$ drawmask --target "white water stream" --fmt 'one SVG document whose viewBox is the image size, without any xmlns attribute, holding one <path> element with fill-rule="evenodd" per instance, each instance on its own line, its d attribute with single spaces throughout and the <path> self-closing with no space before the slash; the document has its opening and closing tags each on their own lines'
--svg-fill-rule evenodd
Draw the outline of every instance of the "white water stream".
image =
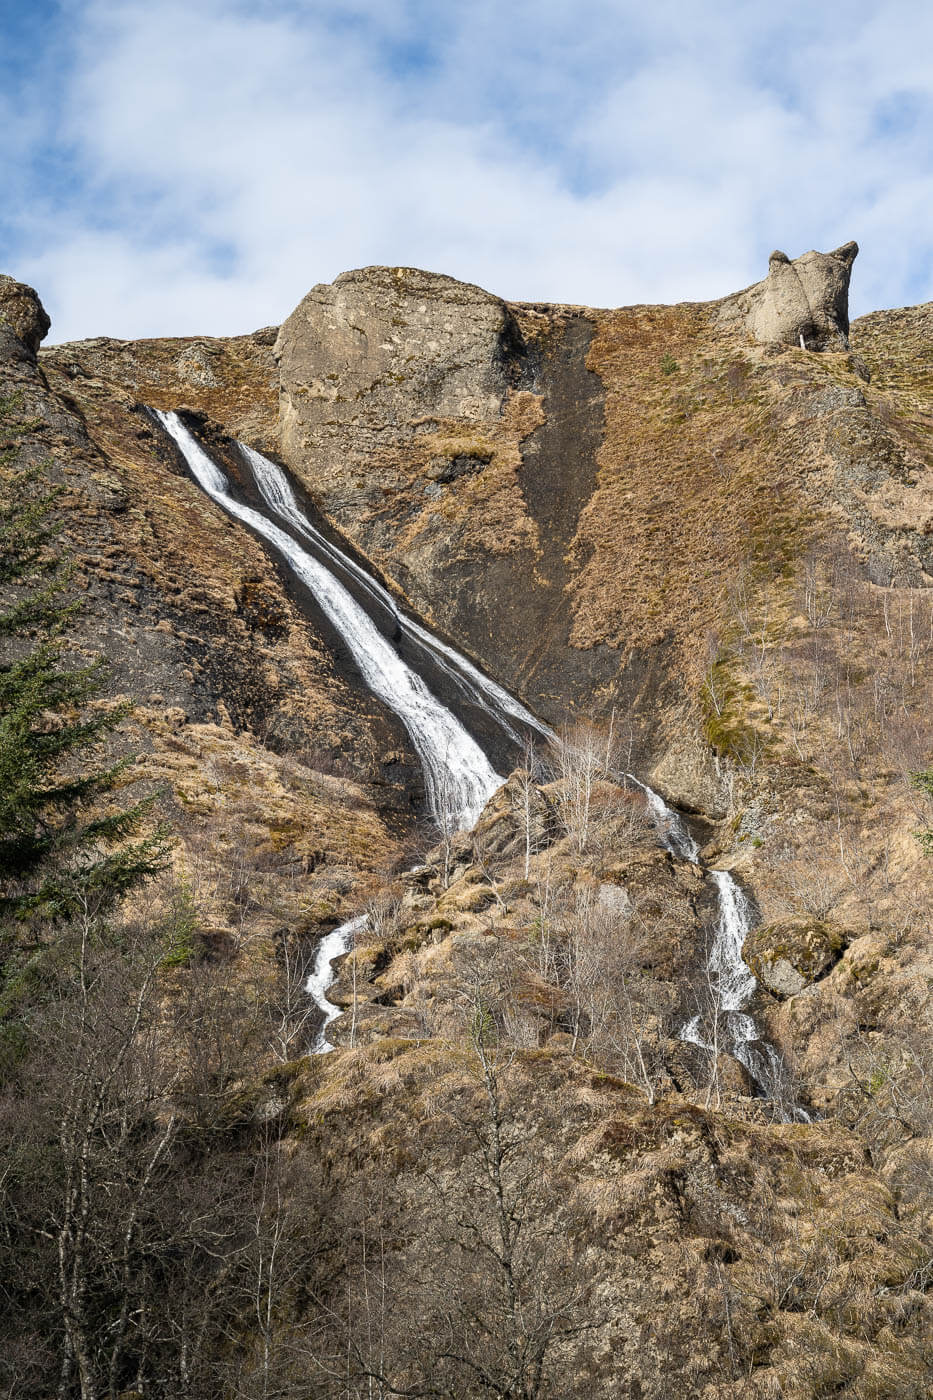
<svg viewBox="0 0 933 1400">
<path fill-rule="evenodd" d="M 437 824 L 446 831 L 472 827 L 492 793 L 505 781 L 494 771 L 485 754 L 456 717 L 431 693 L 422 679 L 404 662 L 357 601 L 329 570 L 263 513 L 239 502 L 230 492 L 227 479 L 175 413 L 156 411 L 157 418 L 179 447 L 197 483 L 226 512 L 247 525 L 271 544 L 307 588 L 349 649 L 368 688 L 400 717 L 423 764 L 429 805 Z M 264 473 L 267 480 L 274 480 L 274 473 Z M 273 466 L 255 453 L 260 462 Z M 305 533 L 312 528 L 304 522 Z"/>
<path fill-rule="evenodd" d="M 753 1016 L 746 1010 L 758 983 L 742 957 L 742 947 L 754 921 L 747 897 L 728 871 L 702 867 L 717 889 L 718 913 L 707 961 L 707 976 L 711 1004 L 707 1011 L 698 1013 L 681 1028 L 678 1037 L 714 1055 L 722 1048 L 744 1066 L 764 1097 L 782 1102 L 787 1098 L 786 1074 L 774 1047 L 761 1037 Z M 663 845 L 675 857 L 700 865 L 699 848 L 683 820 L 651 789 L 628 773 L 627 777 L 645 793 L 648 806 Z M 789 1116 L 809 1122 L 808 1114 L 797 1106 L 789 1106 Z"/>
<path fill-rule="evenodd" d="M 695 840 L 681 817 L 671 809 L 655 791 L 629 773 L 624 776 L 645 794 L 650 814 L 664 846 L 673 856 L 690 861 L 694 864 L 699 864 L 699 849 Z"/>
<path fill-rule="evenodd" d="M 401 632 L 406 634 L 429 652 L 435 663 L 471 702 L 479 706 L 520 746 L 524 740 L 512 720 L 536 731 L 549 740 L 555 740 L 556 734 L 492 679 L 484 675 L 466 658 L 400 611 L 388 590 L 333 544 L 309 522 L 302 510 L 282 469 L 262 454 L 242 442 L 237 443 L 251 470 L 256 484 L 268 508 L 328 556 L 336 567 L 346 572 L 389 612 Z"/>
<path fill-rule="evenodd" d="M 347 953 L 357 932 L 366 925 L 368 916 L 364 913 L 336 928 L 324 936 L 317 948 L 313 969 L 305 984 L 305 988 L 325 1017 L 311 1054 L 329 1053 L 335 1048 L 326 1038 L 327 1027 L 341 1014 L 340 1009 L 327 999 L 326 993 L 335 980 L 332 962 Z"/>
</svg>

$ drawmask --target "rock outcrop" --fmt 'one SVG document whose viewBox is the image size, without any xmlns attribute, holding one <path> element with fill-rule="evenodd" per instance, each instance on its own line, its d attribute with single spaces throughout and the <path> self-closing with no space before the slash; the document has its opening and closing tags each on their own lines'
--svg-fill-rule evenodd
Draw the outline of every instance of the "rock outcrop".
<svg viewBox="0 0 933 1400">
<path fill-rule="evenodd" d="M 521 339 L 504 301 L 473 285 L 410 268 L 371 267 L 343 274 L 332 285 L 315 286 L 281 327 L 275 349 L 281 372 L 281 442 L 286 456 L 297 456 L 310 442 L 324 459 L 319 468 L 325 474 L 331 454 L 344 455 L 347 429 L 366 434 L 373 453 L 400 435 L 407 435 L 414 420 L 468 418 L 480 427 L 485 420 L 498 418 L 509 384 L 521 362 Z"/>
<path fill-rule="evenodd" d="M 806 987 L 827 974 L 840 959 L 852 936 L 844 927 L 822 920 L 797 916 L 759 927 L 748 936 L 742 950 L 743 958 L 759 981 L 775 996 L 781 999 L 799 994 Z"/>
<path fill-rule="evenodd" d="M 768 277 L 724 302 L 721 313 L 724 322 L 742 321 L 755 341 L 768 344 L 798 345 L 811 351 L 847 351 L 849 330 L 848 297 L 851 268 L 859 249 L 854 240 L 827 254 L 809 251 L 792 260 L 781 250 L 770 254 Z"/>
<path fill-rule="evenodd" d="M 36 292 L 30 287 L 0 273 L 0 331 L 6 329 L 11 332 L 34 360 L 40 344 L 50 328 L 51 321 Z"/>
<path fill-rule="evenodd" d="M 601 383 L 586 361 L 593 334 L 593 314 L 580 308 L 514 306 L 470 284 L 408 268 L 371 267 L 344 274 L 330 286 L 316 286 L 282 326 L 276 346 L 281 381 L 280 438 L 282 455 L 325 511 L 366 555 L 377 563 L 433 625 L 451 633 L 463 649 L 495 666 L 500 679 L 547 716 L 565 685 L 586 694 L 611 682 L 618 669 L 615 656 L 567 646 L 572 622 L 565 557 L 582 509 L 592 493 L 603 423 Z M 552 653 L 544 639 L 560 638 Z"/>
</svg>

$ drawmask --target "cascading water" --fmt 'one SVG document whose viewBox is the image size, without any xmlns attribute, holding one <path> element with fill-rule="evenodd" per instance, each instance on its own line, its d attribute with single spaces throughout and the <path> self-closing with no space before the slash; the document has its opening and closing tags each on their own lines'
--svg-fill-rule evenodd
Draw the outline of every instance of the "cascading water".
<svg viewBox="0 0 933 1400">
<path fill-rule="evenodd" d="M 682 818 L 671 809 L 655 791 L 629 773 L 625 777 L 639 788 L 645 795 L 650 814 L 664 846 L 672 855 L 689 861 L 694 864 L 699 864 L 699 849 L 696 842 Z"/>
<path fill-rule="evenodd" d="M 742 946 L 752 926 L 752 912 L 747 898 L 728 871 L 703 868 L 717 889 L 718 915 L 706 966 L 712 1003 L 707 1014 L 698 1013 L 680 1029 L 680 1038 L 712 1054 L 721 1046 L 745 1067 L 764 1097 L 782 1102 L 787 1098 L 786 1079 L 780 1058 L 772 1046 L 761 1038 L 753 1016 L 746 1009 L 758 984 L 742 957 Z M 700 864 L 698 845 L 681 818 L 646 784 L 627 775 L 645 794 L 648 808 L 665 848 L 676 857 Z M 810 1121 L 804 1110 L 793 1105 L 787 1116 L 803 1121 Z"/>
<path fill-rule="evenodd" d="M 335 980 L 332 964 L 338 958 L 343 956 L 349 949 L 355 936 L 367 923 L 367 915 L 363 914 L 343 924 L 324 936 L 316 951 L 314 966 L 305 984 L 305 988 L 324 1016 L 312 1053 L 317 1054 L 327 1053 L 335 1049 L 326 1038 L 326 1029 L 340 1014 L 340 1010 L 327 998 L 326 993 Z"/>
<path fill-rule="evenodd" d="M 488 799 L 503 781 L 471 735 L 406 663 L 345 586 L 333 574 L 332 567 L 352 581 L 392 619 L 395 630 L 408 635 L 472 703 L 488 714 L 515 743 L 521 743 L 520 725 L 553 739 L 553 732 L 472 663 L 399 611 L 389 592 L 310 523 L 300 507 L 283 470 L 247 444 L 238 444 L 266 507 L 328 560 L 329 568 L 263 513 L 239 501 L 231 492 L 226 477 L 174 412 L 152 411 L 180 449 L 195 480 L 219 506 L 271 544 L 314 597 L 326 617 L 344 639 L 368 687 L 402 719 L 422 762 L 430 807 L 439 825 L 447 831 L 473 826 Z M 772 1047 L 760 1039 L 753 1017 L 745 1009 L 757 984 L 740 954 L 751 921 L 748 902 L 728 871 L 709 871 L 718 891 L 719 913 L 709 960 L 709 978 L 715 1001 L 712 1017 L 725 1030 L 725 1046 L 747 1069 L 765 1096 L 774 1098 L 782 1083 L 781 1064 Z M 363 914 L 334 929 L 321 942 L 306 988 L 325 1017 L 314 1051 L 321 1054 L 333 1048 L 324 1037 L 327 1027 L 340 1013 L 325 996 L 333 980 L 332 962 L 344 955 L 367 920 Z M 644 793 L 663 844 L 675 857 L 699 864 L 699 848 L 683 820 L 648 786 L 628 775 Z M 702 1014 L 685 1024 L 680 1036 L 710 1051 L 713 1042 L 704 1038 Z"/>
<path fill-rule="evenodd" d="M 525 707 L 489 677 L 485 676 L 464 657 L 399 610 L 389 591 L 334 545 L 310 523 L 300 508 L 290 484 L 282 469 L 261 453 L 239 441 L 238 446 L 248 465 L 264 502 L 272 512 L 327 555 L 333 565 L 360 584 L 372 599 L 389 613 L 400 632 L 406 634 L 431 655 L 434 661 L 472 703 L 481 707 L 518 745 L 524 741 L 521 731 L 513 722 L 534 730 L 549 740 L 555 740 L 555 734 Z"/>
<path fill-rule="evenodd" d="M 395 631 L 407 634 L 469 701 L 491 718 L 516 745 L 522 743 L 520 725 L 553 739 L 553 732 L 503 689 L 455 651 L 398 610 L 389 592 L 310 523 L 301 508 L 283 471 L 262 454 L 242 443 L 237 443 L 266 507 L 325 558 L 330 568 L 309 553 L 275 523 L 231 494 L 226 477 L 174 412 L 153 411 L 157 419 L 179 447 L 197 483 L 226 512 L 247 525 L 274 547 L 313 595 L 321 609 L 346 642 L 368 687 L 401 718 L 421 759 L 432 813 L 445 831 L 473 826 L 488 799 L 504 780 L 494 771 L 485 754 L 456 717 L 433 695 L 421 677 L 406 664 L 358 602 L 334 575 L 334 569 L 352 582 L 393 621 Z M 320 942 L 306 989 L 325 1017 L 312 1053 L 325 1053 L 334 1048 L 326 1039 L 327 1026 L 341 1013 L 325 996 L 334 979 L 332 963 L 347 953 L 357 932 L 365 926 L 368 917 L 362 914 L 328 933 Z"/>
<path fill-rule="evenodd" d="M 490 796 L 505 780 L 494 771 L 484 752 L 459 721 L 430 691 L 420 676 L 408 667 L 357 601 L 323 564 L 314 558 L 287 533 L 259 511 L 241 503 L 230 492 L 227 479 L 175 413 L 156 411 L 156 417 L 179 447 L 197 483 L 225 511 L 248 526 L 272 545 L 313 595 L 327 618 L 343 637 L 368 687 L 401 718 L 423 765 L 430 809 L 437 823 L 447 831 L 473 826 Z"/>
</svg>

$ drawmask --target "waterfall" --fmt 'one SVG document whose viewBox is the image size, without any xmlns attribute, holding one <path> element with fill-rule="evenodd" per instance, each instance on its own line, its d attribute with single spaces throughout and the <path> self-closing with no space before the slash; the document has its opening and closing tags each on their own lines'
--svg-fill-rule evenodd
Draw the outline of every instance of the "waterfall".
<svg viewBox="0 0 933 1400">
<path fill-rule="evenodd" d="M 557 736 L 524 706 L 468 660 L 399 610 L 390 592 L 331 542 L 310 523 L 299 505 L 289 482 L 282 469 L 263 454 L 239 441 L 238 446 L 251 471 L 258 489 L 267 507 L 284 522 L 327 555 L 332 564 L 364 588 L 369 596 L 389 613 L 398 629 L 426 652 L 469 701 L 484 710 L 516 744 L 522 745 L 523 736 L 516 724 L 530 728 L 551 741 Z"/>
<path fill-rule="evenodd" d="M 174 412 L 155 411 L 156 417 L 180 449 L 196 481 L 217 504 L 268 542 L 307 588 L 348 647 L 368 688 L 398 715 L 407 730 L 423 766 L 430 809 L 439 826 L 446 831 L 472 827 L 492 793 L 505 781 L 494 771 L 482 749 L 453 714 L 432 693 L 422 679 L 402 659 L 352 595 L 327 568 L 263 513 L 238 501 L 231 493 L 226 477 Z M 281 472 L 259 454 L 254 454 L 262 468 L 256 479 L 271 493 Z M 295 521 L 290 520 L 290 490 L 275 509 L 306 536 L 312 528 L 294 507 Z M 343 563 L 354 571 L 364 572 L 344 558 Z M 332 557 L 336 547 L 326 544 L 327 553 Z M 529 712 L 512 702 L 523 715 Z"/>
<path fill-rule="evenodd" d="M 356 917 L 336 928 L 322 938 L 318 946 L 312 971 L 306 981 L 305 988 L 324 1016 L 312 1053 L 317 1054 L 330 1053 L 334 1048 L 326 1038 L 326 1029 L 340 1014 L 340 1009 L 327 999 L 326 993 L 335 979 L 331 963 L 348 952 L 356 933 L 367 924 L 367 914 Z"/>
<path fill-rule="evenodd" d="M 534 715 L 464 657 L 400 611 L 388 590 L 314 527 L 303 512 L 282 469 L 262 454 L 242 443 L 237 444 L 267 510 L 327 560 L 324 564 L 263 512 L 241 502 L 231 492 L 227 478 L 174 412 L 152 411 L 179 448 L 196 482 L 220 507 L 271 545 L 307 589 L 347 646 L 366 684 L 402 721 L 421 760 L 430 808 L 439 826 L 447 832 L 472 826 L 491 795 L 503 782 L 476 741 L 407 664 L 334 572 L 340 573 L 364 591 L 372 602 L 387 612 L 397 633 L 405 633 L 473 705 L 480 707 L 516 744 L 522 742 L 521 726 L 555 737 Z M 719 912 L 707 967 L 717 1025 L 725 1029 L 725 1047 L 748 1071 L 763 1094 L 774 1098 L 782 1084 L 781 1063 L 773 1048 L 762 1041 L 747 1007 L 757 983 L 740 955 L 752 919 L 747 899 L 728 871 L 708 871 L 717 889 Z M 361 914 L 322 938 L 306 988 L 325 1017 L 315 1049 L 320 1054 L 332 1048 L 325 1038 L 326 1028 L 340 1013 L 325 996 L 333 980 L 331 962 L 345 954 L 367 917 Z M 643 792 L 663 844 L 673 856 L 699 864 L 699 849 L 685 822 L 650 787 L 627 775 Z M 703 1037 L 703 1015 L 697 1015 L 682 1028 L 680 1037 L 711 1051 L 712 1044 Z"/>
<path fill-rule="evenodd" d="M 492 793 L 505 781 L 493 770 L 486 755 L 457 718 L 434 696 L 422 678 L 408 666 L 335 573 L 354 584 L 374 607 L 387 613 L 395 635 L 405 634 L 466 699 L 494 721 L 516 746 L 523 742 L 522 726 L 550 739 L 557 737 L 524 706 L 468 660 L 399 610 L 389 591 L 314 527 L 302 510 L 283 470 L 262 454 L 242 442 L 237 444 L 267 510 L 316 551 L 312 555 L 264 513 L 240 502 L 231 492 L 227 478 L 174 412 L 154 411 L 154 415 L 181 451 L 196 482 L 226 512 L 252 529 L 274 549 L 307 588 L 349 649 L 367 686 L 401 718 L 422 762 L 431 813 L 445 832 L 473 825 Z M 326 1039 L 326 1029 L 341 1013 L 325 996 L 334 979 L 333 962 L 347 953 L 356 934 L 368 921 L 364 913 L 334 929 L 321 940 L 305 988 L 325 1017 L 312 1053 L 326 1053 L 334 1048 Z"/>
<path fill-rule="evenodd" d="M 699 1012 L 681 1027 L 679 1038 L 712 1054 L 721 1047 L 742 1064 L 765 1099 L 780 1101 L 781 1112 L 788 1096 L 785 1069 L 774 1047 L 762 1039 L 753 1017 L 746 1009 L 758 984 L 742 957 L 742 946 L 752 926 L 752 912 L 747 897 L 728 871 L 703 868 L 716 887 L 718 912 L 707 960 L 707 975 L 712 1004 L 707 1015 Z M 698 846 L 682 818 L 669 807 L 657 793 L 629 774 L 625 775 L 645 793 L 648 807 L 662 843 L 672 856 L 700 864 Z M 811 1121 L 804 1109 L 793 1105 L 786 1115 L 797 1121 Z"/>
<path fill-rule="evenodd" d="M 730 873 L 722 870 L 710 870 L 709 874 L 716 886 L 720 912 L 710 953 L 709 962 L 721 1010 L 726 1014 L 737 1013 L 747 1004 L 756 987 L 756 980 L 742 958 L 742 947 L 752 922 L 748 901 Z"/>
</svg>

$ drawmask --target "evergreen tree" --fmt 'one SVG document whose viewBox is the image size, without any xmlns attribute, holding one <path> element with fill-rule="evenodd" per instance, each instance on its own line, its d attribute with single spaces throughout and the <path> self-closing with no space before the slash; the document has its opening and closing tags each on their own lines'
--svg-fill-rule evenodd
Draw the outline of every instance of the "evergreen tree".
<svg viewBox="0 0 933 1400">
<path fill-rule="evenodd" d="M 55 546 L 57 527 L 53 507 L 60 492 L 43 485 L 41 467 L 16 468 L 16 440 L 30 425 L 15 422 L 15 399 L 0 400 L 0 423 L 10 441 L 0 456 L 0 924 L 20 923 L 62 919 L 90 905 L 97 914 L 164 863 L 165 839 L 163 831 L 132 841 L 153 799 L 106 811 L 102 799 L 116 788 L 129 760 L 95 767 L 92 752 L 126 715 L 128 706 L 91 707 L 102 687 L 101 665 L 75 666 L 68 652 L 65 639 L 77 607 L 67 596 L 67 571 Z"/>
</svg>

